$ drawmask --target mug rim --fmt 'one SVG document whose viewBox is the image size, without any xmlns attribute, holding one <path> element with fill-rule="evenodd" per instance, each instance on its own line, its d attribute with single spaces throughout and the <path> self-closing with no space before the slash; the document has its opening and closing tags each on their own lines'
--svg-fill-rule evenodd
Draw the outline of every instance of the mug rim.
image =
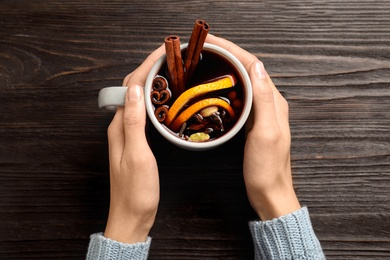
<svg viewBox="0 0 390 260">
<path fill-rule="evenodd" d="M 221 55 L 233 64 L 239 72 L 244 84 L 245 90 L 245 100 L 243 109 L 240 117 L 232 128 L 222 136 L 210 141 L 204 142 L 193 142 L 182 139 L 178 137 L 164 125 L 158 121 L 154 113 L 154 107 L 151 101 L 150 95 L 153 81 L 159 70 L 166 60 L 166 54 L 163 54 L 156 62 L 149 73 L 145 85 L 145 97 L 146 111 L 150 120 L 159 133 L 170 142 L 182 148 L 190 150 L 206 150 L 214 148 L 223 144 L 232 138 L 241 130 L 250 114 L 253 99 L 252 86 L 248 73 L 242 63 L 230 52 L 216 45 L 208 43 L 204 43 L 203 49 Z M 180 45 L 181 50 L 185 49 L 188 45 L 188 42 Z"/>
</svg>

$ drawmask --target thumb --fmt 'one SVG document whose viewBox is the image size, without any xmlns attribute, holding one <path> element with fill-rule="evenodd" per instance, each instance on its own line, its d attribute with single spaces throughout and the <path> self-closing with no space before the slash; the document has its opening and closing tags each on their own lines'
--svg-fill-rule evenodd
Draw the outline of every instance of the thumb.
<svg viewBox="0 0 390 260">
<path fill-rule="evenodd" d="M 145 133 L 146 115 L 144 98 L 143 90 L 141 86 L 137 85 L 129 85 L 126 95 L 124 113 L 123 117 L 125 137 L 125 146 L 129 144 L 134 145 L 141 140 L 145 139 Z"/>
<path fill-rule="evenodd" d="M 275 105 L 274 98 L 274 93 L 273 88 L 268 77 L 269 77 L 266 71 L 262 62 L 257 61 L 252 64 L 250 71 L 250 76 L 252 84 L 253 89 L 254 123 L 262 127 L 266 128 L 274 125 L 276 121 Z"/>
</svg>

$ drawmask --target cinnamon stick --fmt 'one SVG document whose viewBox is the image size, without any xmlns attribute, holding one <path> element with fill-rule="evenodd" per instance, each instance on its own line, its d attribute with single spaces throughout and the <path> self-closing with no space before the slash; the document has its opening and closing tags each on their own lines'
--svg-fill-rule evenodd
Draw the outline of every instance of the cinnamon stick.
<svg viewBox="0 0 390 260">
<path fill-rule="evenodd" d="M 152 86 L 153 90 L 159 91 L 167 89 L 168 85 L 167 79 L 162 76 L 159 75 L 155 77 L 152 83 Z"/>
<path fill-rule="evenodd" d="M 184 65 L 185 73 L 185 82 L 188 82 L 192 76 L 197 65 L 200 59 L 200 56 L 205 40 L 210 29 L 210 26 L 204 20 L 198 19 L 195 23 L 189 42 L 185 55 Z"/>
<path fill-rule="evenodd" d="M 157 119 L 160 123 L 164 122 L 167 116 L 169 108 L 165 106 L 161 106 L 159 107 L 155 110 L 155 115 Z"/>
<path fill-rule="evenodd" d="M 151 100 L 154 105 L 163 105 L 167 103 L 170 99 L 171 95 L 169 91 L 165 89 L 160 91 L 155 90 L 151 92 Z"/>
<path fill-rule="evenodd" d="M 164 77 L 160 76 L 156 76 L 153 81 L 152 86 L 153 91 L 151 93 L 151 100 L 154 105 L 163 105 L 167 103 L 170 100 L 171 94 L 170 90 L 168 88 L 168 83 L 166 79 Z"/>
<path fill-rule="evenodd" d="M 170 88 L 174 99 L 178 97 L 182 93 L 185 91 L 184 72 L 180 46 L 180 37 L 172 35 L 165 38 L 165 45 L 167 62 L 169 83 L 170 83 Z"/>
</svg>

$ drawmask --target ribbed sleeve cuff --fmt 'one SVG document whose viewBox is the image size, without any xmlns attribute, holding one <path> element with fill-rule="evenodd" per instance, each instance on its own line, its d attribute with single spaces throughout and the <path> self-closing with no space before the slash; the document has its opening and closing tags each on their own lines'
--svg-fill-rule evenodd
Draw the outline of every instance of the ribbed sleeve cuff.
<svg viewBox="0 0 390 260">
<path fill-rule="evenodd" d="M 254 241 L 256 259 L 325 259 L 321 246 L 313 230 L 308 211 L 306 207 L 302 207 L 301 209 L 287 215 L 267 221 L 253 221 L 249 223 L 250 230 Z"/>
<path fill-rule="evenodd" d="M 123 259 L 138 260 L 147 259 L 150 246 L 151 242 L 151 238 L 149 236 L 145 242 L 130 244 L 121 243 L 103 236 L 103 233 L 97 233 L 90 236 L 90 241 L 86 260 L 95 260 L 118 259 Z"/>
</svg>

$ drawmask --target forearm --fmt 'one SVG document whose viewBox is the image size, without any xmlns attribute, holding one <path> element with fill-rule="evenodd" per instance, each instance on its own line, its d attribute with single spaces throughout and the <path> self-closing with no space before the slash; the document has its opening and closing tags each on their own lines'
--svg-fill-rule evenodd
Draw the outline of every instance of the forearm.
<svg viewBox="0 0 390 260">
<path fill-rule="evenodd" d="M 272 220 L 262 221 L 254 221 L 249 224 L 255 247 L 255 253 L 256 259 L 314 259 L 325 259 L 321 246 L 313 230 L 307 208 L 305 207 L 291 213 Z"/>
<path fill-rule="evenodd" d="M 94 260 L 117 259 L 136 260 L 140 260 L 147 259 L 150 246 L 151 242 L 151 238 L 148 236 L 145 242 L 130 244 L 121 243 L 111 239 L 104 237 L 102 233 L 99 233 L 91 235 L 86 260 Z"/>
</svg>

